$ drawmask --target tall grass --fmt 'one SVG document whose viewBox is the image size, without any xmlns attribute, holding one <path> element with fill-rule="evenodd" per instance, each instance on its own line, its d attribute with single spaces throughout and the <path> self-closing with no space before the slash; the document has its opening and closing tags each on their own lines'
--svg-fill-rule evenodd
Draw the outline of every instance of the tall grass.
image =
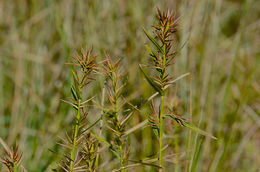
<svg viewBox="0 0 260 172">
<path fill-rule="evenodd" d="M 123 78 L 125 74 L 121 71 L 120 66 L 120 59 L 118 60 L 114 63 L 109 55 L 106 55 L 106 60 L 104 66 L 103 64 L 103 69 L 108 79 L 107 82 L 107 98 L 109 102 L 109 106 L 108 108 L 104 107 L 104 112 L 107 117 L 107 123 L 108 123 L 107 127 L 113 134 L 113 140 L 111 141 L 114 146 L 116 146 L 117 154 L 120 160 L 120 168 L 124 167 L 127 161 L 128 153 L 129 153 L 126 147 L 125 139 L 123 137 L 124 132 L 127 120 L 131 115 L 131 114 L 125 116 L 125 117 L 120 113 L 122 110 L 123 105 L 121 96 L 125 86 L 125 83 L 123 83 Z M 121 171 L 123 172 L 126 170 L 122 169 Z"/>
<path fill-rule="evenodd" d="M 70 156 L 64 155 L 68 162 L 68 163 L 60 166 L 66 171 L 71 172 L 81 170 L 95 171 L 96 169 L 95 163 L 97 154 L 97 147 L 96 149 L 97 142 L 94 138 L 92 139 L 90 134 L 86 135 L 86 129 L 84 129 L 87 125 L 86 118 L 89 112 L 83 109 L 89 109 L 89 105 L 87 104 L 91 99 L 84 100 L 83 93 L 84 88 L 90 83 L 93 79 L 91 75 L 98 69 L 95 60 L 97 56 L 92 55 L 92 50 L 87 50 L 85 53 L 82 49 L 82 52 L 75 57 L 72 57 L 74 61 L 71 63 L 67 63 L 73 65 L 73 84 L 71 87 L 71 94 L 72 96 L 71 101 L 63 101 L 69 104 L 75 109 L 75 113 L 73 131 L 72 138 L 67 137 L 67 142 L 65 139 L 61 139 L 66 143 L 60 144 L 70 150 Z M 85 163 L 81 162 L 85 160 Z M 86 137 L 86 139 L 83 138 Z"/>
<path fill-rule="evenodd" d="M 173 42 L 173 48 L 179 52 L 175 60 L 174 66 L 168 70 L 174 79 L 188 71 L 192 77 L 192 111 L 192 124 L 217 137 L 216 141 L 185 128 L 172 120 L 164 120 L 163 145 L 168 146 L 162 153 L 165 172 L 174 169 L 181 171 L 236 171 L 257 171 L 259 158 L 258 140 L 259 136 L 259 85 L 258 81 L 259 71 L 259 4 L 258 0 L 235 1 L 231 0 L 211 1 L 202 0 L 194 1 L 140 1 L 136 0 L 126 1 L 74 1 L 70 0 L 62 1 L 15 1 L 0 1 L 0 129 L 0 136 L 10 148 L 15 148 L 17 144 L 23 153 L 21 164 L 29 171 L 48 171 L 58 167 L 57 163 L 64 159 L 64 154 L 71 156 L 69 151 L 56 144 L 61 141 L 56 136 L 73 135 L 74 108 L 58 100 L 69 98 L 72 78 L 68 66 L 64 65 L 78 48 L 93 46 L 96 53 L 100 54 L 96 61 L 101 61 L 106 51 L 113 57 L 120 57 L 125 72 L 129 72 L 125 81 L 126 85 L 122 94 L 127 101 L 137 108 L 128 123 L 125 131 L 132 131 L 125 142 L 131 144 L 128 165 L 132 165 L 133 161 L 142 165 L 128 170 L 143 171 L 156 171 L 158 166 L 147 166 L 142 163 L 151 163 L 155 165 L 158 160 L 158 143 L 152 129 L 145 124 L 148 114 L 155 114 L 150 109 L 149 104 L 143 104 L 155 91 L 144 81 L 144 77 L 137 64 L 146 64 L 148 54 L 143 44 L 148 40 L 142 30 L 142 26 L 151 33 L 150 27 L 154 22 L 155 7 L 176 11 L 177 16 L 180 16 L 179 29 Z M 174 83 L 166 92 L 164 99 L 164 112 L 168 113 L 168 107 L 178 107 L 177 111 L 184 119 L 189 119 L 189 80 L 189 76 Z M 119 159 L 101 142 L 99 148 L 99 155 L 98 168 L 110 171 L 118 167 Z M 87 87 L 87 94 L 96 95 L 95 102 L 102 102 L 101 92 L 105 82 L 104 76 L 95 76 L 96 81 Z M 99 108 L 95 107 L 89 113 L 87 120 L 89 126 L 97 121 L 102 113 Z M 103 138 L 112 138 L 103 124 L 102 135 L 99 135 L 99 126 L 91 127 L 91 132 Z M 160 104 L 160 98 L 154 98 L 154 106 L 157 111 Z M 138 124 L 142 124 L 137 130 L 133 130 Z M 129 109 L 129 103 L 122 110 Z M 186 146 L 189 137 L 190 147 Z M 0 169 L 5 170 L 3 165 Z"/>
<path fill-rule="evenodd" d="M 171 41 L 172 34 L 176 32 L 177 21 L 173 14 L 169 11 L 161 13 L 159 9 L 157 9 L 157 21 L 158 25 L 154 26 L 155 30 L 155 37 L 159 40 L 157 41 L 152 37 L 144 30 L 147 36 L 154 45 L 156 49 L 156 52 L 151 50 L 147 44 L 146 46 L 147 50 L 148 50 L 153 62 L 152 67 L 157 71 L 157 76 L 152 79 L 147 77 L 149 75 L 145 75 L 148 81 L 156 90 L 160 92 L 161 100 L 160 104 L 159 121 L 159 158 L 158 156 L 159 162 L 159 166 L 163 167 L 163 160 L 162 162 L 163 157 L 162 153 L 163 145 L 163 120 L 165 116 L 164 113 L 164 105 L 165 89 L 167 85 L 169 85 L 170 80 L 170 76 L 167 72 L 167 68 L 174 62 L 172 62 L 177 52 L 172 52 L 171 48 L 172 46 Z M 158 88 L 159 85 L 159 90 Z"/>
</svg>

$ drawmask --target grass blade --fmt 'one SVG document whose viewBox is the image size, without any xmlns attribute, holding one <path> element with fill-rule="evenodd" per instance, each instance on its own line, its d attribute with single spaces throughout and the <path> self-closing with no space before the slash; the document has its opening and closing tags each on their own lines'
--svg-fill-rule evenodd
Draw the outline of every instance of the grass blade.
<svg viewBox="0 0 260 172">
<path fill-rule="evenodd" d="M 187 123 L 183 122 L 183 125 L 188 128 L 202 135 L 210 137 L 213 139 L 217 140 L 217 138 L 209 133 L 208 133 L 205 131 L 204 131 L 197 127 L 189 123 Z"/>
<path fill-rule="evenodd" d="M 140 64 L 139 66 L 146 79 L 153 88 L 158 92 L 159 92 L 160 95 L 163 95 L 163 91 L 159 85 L 152 80 L 152 79 L 143 68 Z"/>
<path fill-rule="evenodd" d="M 120 155 L 118 153 L 109 142 L 108 142 L 104 139 L 95 135 L 96 134 L 91 133 L 91 135 L 101 142 L 105 144 L 105 145 L 109 147 L 109 148 L 112 152 L 112 154 L 113 152 L 115 156 L 120 159 Z"/>
<path fill-rule="evenodd" d="M 154 38 L 143 28 L 144 33 L 145 33 L 148 38 L 159 51 L 163 54 L 164 54 L 163 50 Z"/>
<path fill-rule="evenodd" d="M 217 140 L 217 138 L 209 133 L 208 133 L 205 131 L 204 131 L 197 127 L 189 123 L 184 121 L 183 119 L 175 117 L 172 115 L 165 115 L 168 117 L 175 120 L 177 123 L 190 129 L 200 134 L 205 136 L 210 137 L 213 139 Z"/>
</svg>

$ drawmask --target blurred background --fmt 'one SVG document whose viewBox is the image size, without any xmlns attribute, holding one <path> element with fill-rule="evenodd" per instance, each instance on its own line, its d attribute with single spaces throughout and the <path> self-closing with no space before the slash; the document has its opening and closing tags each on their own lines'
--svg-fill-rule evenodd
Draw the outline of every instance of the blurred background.
<svg viewBox="0 0 260 172">
<path fill-rule="evenodd" d="M 77 50 L 93 47 L 94 53 L 99 55 L 98 59 L 102 60 L 106 51 L 114 58 L 122 58 L 122 66 L 128 74 L 127 85 L 124 95 L 132 104 L 137 104 L 154 93 L 153 89 L 148 85 L 138 68 L 138 64 L 145 64 L 149 59 L 143 43 L 149 42 L 142 30 L 143 26 L 151 33 L 155 18 L 156 6 L 163 10 L 170 9 L 180 16 L 178 32 L 175 39 L 175 48 L 179 51 L 171 72 L 174 78 L 190 71 L 190 75 L 173 85 L 167 95 L 169 104 L 176 107 L 182 116 L 189 118 L 190 96 L 190 81 L 192 76 L 192 112 L 193 124 L 216 136 L 219 140 L 214 140 L 192 132 L 192 144 L 189 154 L 191 158 L 190 171 L 220 171 L 255 172 L 260 170 L 260 82 L 260 1 L 255 0 L 152 0 L 45 0 L 0 0 L 0 136 L 11 147 L 18 144 L 23 153 L 22 165 L 29 171 L 51 171 L 61 159 L 63 150 L 57 143 L 62 135 L 72 127 L 73 109 L 59 99 L 67 99 L 70 95 L 71 69 L 66 64 Z M 187 127 L 167 127 L 167 142 L 171 148 L 167 153 L 175 153 L 174 157 L 168 162 L 166 171 L 184 171 L 187 152 L 185 154 L 188 131 Z M 154 153 L 156 146 L 150 144 L 155 137 L 149 126 L 133 133 L 130 138 L 131 158 L 141 159 Z M 100 100 L 104 79 L 98 76 L 96 81 L 88 88 L 87 93 L 89 97 L 95 95 Z M 141 113 L 135 113 L 130 123 L 129 128 L 145 120 L 150 112 L 149 105 L 142 107 Z M 99 112 L 94 110 L 90 115 L 90 123 L 99 117 Z M 153 171 L 152 167 L 141 167 L 132 169 L 136 171 Z M 104 162 L 112 162 L 113 158 L 104 154 Z M 111 171 L 114 163 L 107 163 L 105 171 Z"/>
</svg>

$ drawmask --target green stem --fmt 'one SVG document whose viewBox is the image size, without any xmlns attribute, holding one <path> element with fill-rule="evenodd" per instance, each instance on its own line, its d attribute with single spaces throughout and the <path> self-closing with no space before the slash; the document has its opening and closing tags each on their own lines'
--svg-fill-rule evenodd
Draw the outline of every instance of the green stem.
<svg viewBox="0 0 260 172">
<path fill-rule="evenodd" d="M 123 149 L 123 145 L 120 145 L 119 150 L 120 148 L 120 167 L 122 168 L 124 165 L 124 158 Z M 124 168 L 122 171 L 121 169 L 121 172 L 125 172 Z"/>
<path fill-rule="evenodd" d="M 91 161 L 89 164 L 89 172 L 96 172 L 96 169 L 92 169 L 93 163 L 95 162 Z"/>
<path fill-rule="evenodd" d="M 17 167 L 18 168 L 14 162 L 13 172 L 17 172 L 18 171 Z"/>
<path fill-rule="evenodd" d="M 159 166 L 162 167 L 163 165 L 162 158 L 162 154 L 163 138 L 162 139 L 163 131 L 163 113 L 164 101 L 164 97 L 162 94 L 161 99 L 160 112 L 159 121 L 160 125 L 159 123 Z"/>
<path fill-rule="evenodd" d="M 100 126 L 100 134 L 99 132 L 100 137 L 102 136 L 103 124 L 103 116 L 104 112 L 103 109 L 101 113 Z M 99 162 L 99 156 L 100 158 L 99 153 L 97 154 L 95 164 L 95 168 L 94 172 L 96 171 L 97 168 L 98 170 Z M 105 93 L 105 88 L 103 88 L 102 93 L 102 97 L 101 106 L 104 107 L 104 103 Z M 100 143 L 98 143 L 98 151 L 96 152 L 99 152 L 100 149 Z"/>
<path fill-rule="evenodd" d="M 178 132 L 176 132 L 177 128 L 177 126 L 175 123 L 175 127 L 174 142 L 174 149 L 176 156 L 176 158 L 174 170 L 176 172 L 178 172 L 179 162 L 179 156 L 178 151 L 179 153 L 179 148 L 178 141 L 179 143 L 178 139 L 179 141 Z"/>
<path fill-rule="evenodd" d="M 77 138 L 79 130 L 79 126 L 80 112 L 80 100 L 78 100 L 78 108 L 76 114 L 76 121 L 74 133 L 73 144 L 71 155 L 70 160 L 71 160 L 70 163 L 70 172 L 73 172 L 74 163 L 76 150 Z"/>
</svg>

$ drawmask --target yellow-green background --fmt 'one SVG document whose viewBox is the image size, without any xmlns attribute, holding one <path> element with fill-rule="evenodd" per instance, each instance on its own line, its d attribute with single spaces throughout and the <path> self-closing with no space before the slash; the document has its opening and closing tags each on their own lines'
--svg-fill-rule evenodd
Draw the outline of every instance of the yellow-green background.
<svg viewBox="0 0 260 172">
<path fill-rule="evenodd" d="M 126 89 L 124 95 L 130 101 L 137 103 L 155 93 L 144 79 L 138 68 L 138 63 L 147 63 L 148 56 L 144 46 L 147 40 L 142 30 L 143 26 L 151 33 L 151 25 L 155 23 L 154 17 L 156 6 L 163 10 L 170 9 L 180 16 L 179 27 L 175 44 L 177 49 L 184 45 L 177 56 L 171 72 L 174 78 L 190 71 L 192 79 L 193 124 L 218 137 L 217 141 L 192 133 L 191 147 L 189 153 L 192 163 L 190 171 L 220 171 L 255 172 L 260 170 L 260 119 L 259 115 L 260 107 L 260 66 L 260 1 L 256 0 L 145 0 L 18 0 L 0 0 L 0 135 L 11 147 L 16 144 L 23 152 L 22 164 L 29 171 L 50 171 L 51 167 L 56 167 L 62 155 L 62 149 L 56 144 L 59 140 L 57 136 L 63 136 L 66 131 L 70 131 L 72 127 L 73 109 L 59 100 L 69 98 L 71 77 L 70 68 L 64 64 L 79 49 L 93 46 L 95 54 L 99 54 L 98 60 L 103 60 L 105 52 L 109 53 L 113 58 L 122 58 L 122 66 L 126 72 L 129 72 Z M 170 123 L 166 123 L 167 133 L 165 143 L 170 145 L 169 153 L 176 154 L 167 165 L 166 171 L 173 171 L 174 167 L 180 171 L 184 171 L 187 152 L 186 148 L 188 129 L 180 127 L 172 128 Z M 136 131 L 129 139 L 131 147 L 131 159 L 139 160 L 156 152 L 156 140 L 150 128 L 146 127 L 142 130 Z M 171 106 L 175 105 L 182 116 L 189 118 L 189 89 L 190 77 L 186 77 L 169 88 L 167 103 Z M 96 82 L 86 90 L 87 96 L 96 95 L 99 101 L 104 80 L 102 76 L 98 76 Z M 128 127 L 131 127 L 146 119 L 149 112 L 149 104 L 139 113 L 135 113 Z M 116 166 L 116 159 L 112 161 L 108 151 L 102 155 L 104 160 L 109 162 L 102 171 L 109 171 Z M 99 112 L 94 110 L 90 115 L 90 123 L 99 117 Z M 149 167 L 132 169 L 136 171 L 151 171 Z M 59 153 L 53 154 L 49 149 L 54 150 Z M 178 146 L 176 146 L 176 136 L 178 136 Z"/>
</svg>

